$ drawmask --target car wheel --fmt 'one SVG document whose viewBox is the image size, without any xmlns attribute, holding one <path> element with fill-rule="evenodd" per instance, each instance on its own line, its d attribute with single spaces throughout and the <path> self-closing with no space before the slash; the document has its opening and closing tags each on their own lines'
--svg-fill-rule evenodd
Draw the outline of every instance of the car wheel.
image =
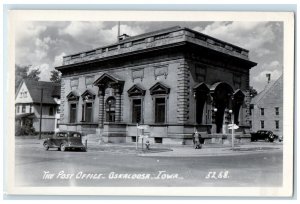
<svg viewBox="0 0 300 204">
<path fill-rule="evenodd" d="M 45 142 L 43 145 L 45 150 L 47 150 L 45 151 L 49 150 L 49 146 L 48 143 Z"/>
<path fill-rule="evenodd" d="M 60 149 L 63 153 L 64 152 L 66 148 L 64 144 L 61 144 Z"/>
<path fill-rule="evenodd" d="M 268 142 L 270 141 L 269 138 L 265 138 L 265 141 Z"/>
</svg>

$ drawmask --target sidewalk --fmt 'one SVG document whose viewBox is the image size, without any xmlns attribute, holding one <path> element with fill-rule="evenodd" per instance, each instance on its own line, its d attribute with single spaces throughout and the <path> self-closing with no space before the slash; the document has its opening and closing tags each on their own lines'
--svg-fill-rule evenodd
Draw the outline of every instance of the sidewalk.
<svg viewBox="0 0 300 204">
<path fill-rule="evenodd" d="M 176 146 L 172 147 L 172 151 L 163 152 L 155 153 L 150 153 L 144 152 L 146 153 L 139 154 L 139 156 L 150 157 L 194 157 L 217 156 L 228 156 L 239 155 L 252 154 L 256 154 L 264 152 L 275 152 L 282 151 L 282 143 L 264 143 L 256 142 L 258 143 L 241 144 L 237 144 L 235 145 L 233 151 L 231 147 L 222 145 L 212 144 L 204 144 L 201 149 L 194 149 L 193 146 Z"/>
<path fill-rule="evenodd" d="M 194 157 L 217 156 L 231 156 L 235 155 L 258 154 L 264 152 L 275 152 L 282 151 L 282 143 L 278 143 L 276 142 L 272 143 L 262 142 L 255 142 L 244 144 L 235 144 L 233 151 L 230 145 L 225 146 L 222 144 L 204 144 L 201 149 L 194 149 L 193 145 L 181 145 L 159 144 L 151 144 L 150 150 L 142 149 L 140 142 L 138 146 L 138 150 L 136 150 L 136 143 L 118 143 L 120 144 L 108 143 L 88 142 L 88 152 L 104 152 L 116 154 L 126 154 L 137 155 L 143 157 Z"/>
<path fill-rule="evenodd" d="M 121 143 L 117 144 L 109 143 L 99 143 L 95 141 L 88 141 L 87 146 L 88 146 L 87 151 L 90 152 L 99 152 L 117 154 L 127 154 L 136 155 L 144 157 L 194 157 L 217 156 L 225 156 L 236 155 L 255 154 L 265 152 L 275 152 L 282 151 L 283 143 L 273 142 L 275 143 L 261 142 L 255 142 L 244 144 L 236 144 L 233 151 L 230 145 L 216 144 L 204 144 L 201 149 L 194 149 L 193 145 L 181 145 L 159 144 L 150 144 L 150 150 L 142 149 L 140 142 L 138 146 L 138 150 L 136 150 L 136 143 Z M 19 147 L 28 147 L 43 148 L 42 144 L 44 140 L 30 139 L 23 139 L 19 138 L 15 140 L 15 145 Z"/>
</svg>

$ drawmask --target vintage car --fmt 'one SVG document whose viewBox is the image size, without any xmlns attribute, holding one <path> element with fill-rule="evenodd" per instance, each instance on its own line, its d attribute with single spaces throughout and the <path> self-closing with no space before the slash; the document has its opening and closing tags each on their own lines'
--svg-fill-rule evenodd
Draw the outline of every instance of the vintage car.
<svg viewBox="0 0 300 204">
<path fill-rule="evenodd" d="M 44 141 L 43 145 L 45 149 L 45 150 L 49 150 L 49 148 L 58 148 L 58 150 L 63 151 L 67 150 L 68 149 L 79 149 L 83 151 L 86 151 L 86 147 L 83 145 L 82 141 L 82 137 L 81 133 L 72 131 L 59 131 L 61 132 L 57 132 L 52 138 L 48 138 Z"/>
<path fill-rule="evenodd" d="M 251 133 L 251 141 L 264 140 L 268 142 L 272 142 L 276 139 L 278 139 L 278 136 L 274 134 L 273 133 L 272 131 L 264 130 L 258 130 L 257 132 Z"/>
</svg>

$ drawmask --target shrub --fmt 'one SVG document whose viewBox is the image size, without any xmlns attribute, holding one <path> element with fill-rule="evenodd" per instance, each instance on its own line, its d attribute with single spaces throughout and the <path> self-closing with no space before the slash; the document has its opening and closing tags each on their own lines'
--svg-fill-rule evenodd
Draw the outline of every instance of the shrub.
<svg viewBox="0 0 300 204">
<path fill-rule="evenodd" d="M 34 135 L 35 133 L 35 129 L 32 125 L 32 122 L 28 120 L 27 119 L 24 123 L 24 125 L 22 126 L 17 122 L 16 121 L 15 130 L 15 134 L 16 136 L 27 135 Z"/>
</svg>

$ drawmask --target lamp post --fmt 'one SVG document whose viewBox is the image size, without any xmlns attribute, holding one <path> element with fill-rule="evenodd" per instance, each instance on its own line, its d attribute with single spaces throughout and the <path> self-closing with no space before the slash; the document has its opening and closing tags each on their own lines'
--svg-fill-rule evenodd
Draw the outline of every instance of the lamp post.
<svg viewBox="0 0 300 204">
<path fill-rule="evenodd" d="M 216 107 L 213 109 L 213 121 L 212 121 L 215 125 L 215 130 L 217 133 L 217 129 L 216 116 L 217 118 L 216 114 L 218 110 Z"/>
<path fill-rule="evenodd" d="M 234 127 L 235 129 L 234 125 L 235 127 L 234 122 L 234 118 L 233 111 L 231 110 L 229 110 L 229 112 L 231 115 L 231 128 L 232 132 L 231 130 L 232 134 L 232 151 L 234 148 Z"/>
<path fill-rule="evenodd" d="M 139 121 L 137 121 L 136 126 L 137 130 L 136 141 L 136 150 L 138 150 L 138 144 L 139 130 Z"/>
</svg>

